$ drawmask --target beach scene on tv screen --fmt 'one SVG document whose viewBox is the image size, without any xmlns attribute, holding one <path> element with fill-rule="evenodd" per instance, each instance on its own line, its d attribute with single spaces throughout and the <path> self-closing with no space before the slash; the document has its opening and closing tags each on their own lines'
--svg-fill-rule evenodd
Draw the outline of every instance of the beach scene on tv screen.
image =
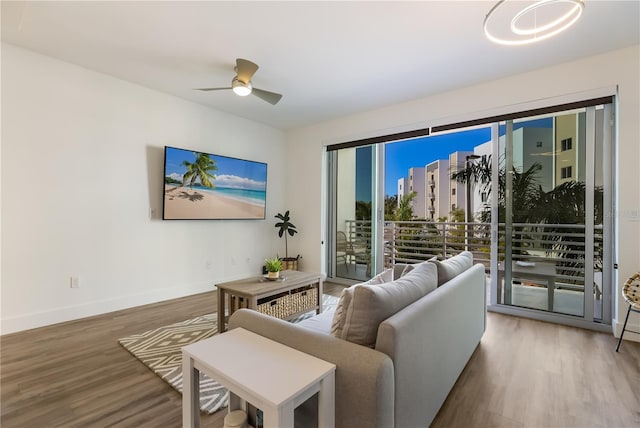
<svg viewBox="0 0 640 428">
<path fill-rule="evenodd" d="M 165 153 L 164 219 L 265 219 L 267 164 L 181 149 L 166 147 Z"/>
</svg>

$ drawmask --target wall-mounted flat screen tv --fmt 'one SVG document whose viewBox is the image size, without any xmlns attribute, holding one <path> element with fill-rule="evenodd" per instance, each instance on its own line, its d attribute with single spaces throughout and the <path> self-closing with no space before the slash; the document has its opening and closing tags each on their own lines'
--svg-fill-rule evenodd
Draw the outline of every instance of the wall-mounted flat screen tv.
<svg viewBox="0 0 640 428">
<path fill-rule="evenodd" d="M 164 161 L 164 177 L 163 220 L 207 219 L 265 219 L 266 203 L 267 163 L 263 163 L 165 146 Z"/>
</svg>

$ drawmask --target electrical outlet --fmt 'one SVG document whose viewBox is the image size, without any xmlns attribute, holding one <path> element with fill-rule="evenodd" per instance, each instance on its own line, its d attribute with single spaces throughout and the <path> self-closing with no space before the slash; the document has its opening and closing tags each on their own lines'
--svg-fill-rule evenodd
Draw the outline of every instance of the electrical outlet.
<svg viewBox="0 0 640 428">
<path fill-rule="evenodd" d="M 70 279 L 70 288 L 80 288 L 80 281 L 79 277 L 75 276 L 71 276 Z"/>
</svg>

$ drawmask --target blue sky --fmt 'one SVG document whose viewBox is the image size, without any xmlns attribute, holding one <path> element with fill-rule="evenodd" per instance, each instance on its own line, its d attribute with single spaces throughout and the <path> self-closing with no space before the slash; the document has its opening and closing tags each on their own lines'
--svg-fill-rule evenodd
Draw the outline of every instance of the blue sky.
<svg viewBox="0 0 640 428">
<path fill-rule="evenodd" d="M 385 195 L 397 195 L 397 183 L 399 178 L 408 177 L 408 168 L 417 167 L 423 167 L 437 159 L 448 159 L 450 153 L 458 151 L 472 151 L 475 146 L 491 140 L 491 129 L 489 125 L 485 128 L 468 130 L 440 135 L 434 135 L 426 137 L 385 144 Z M 356 200 L 371 201 L 371 146 L 358 148 L 356 158 Z M 547 118 L 521 121 L 514 123 L 514 130 L 524 127 L 553 127 L 553 118 Z M 505 131 L 504 124 L 499 129 L 499 135 L 504 135 Z"/>
<path fill-rule="evenodd" d="M 267 164 L 216 155 L 210 155 L 211 159 L 215 160 L 217 169 L 214 173 L 217 176 L 213 183 L 218 187 L 238 188 L 256 190 L 266 190 Z M 194 162 L 195 158 L 194 151 L 167 147 L 165 154 L 165 175 L 180 180 L 187 169 L 182 164 L 183 161 Z"/>
<path fill-rule="evenodd" d="M 491 140 L 491 128 L 484 128 L 433 136 L 387 144 L 385 154 L 385 195 L 393 195 L 397 194 L 397 183 L 399 178 L 407 177 L 409 168 L 416 167 L 422 167 L 438 159 L 448 159 L 450 153 L 458 151 L 472 151 L 475 146 Z"/>
<path fill-rule="evenodd" d="M 491 128 L 486 128 L 426 137 L 385 144 L 385 195 L 396 195 L 398 178 L 407 177 L 409 168 L 416 167 L 422 167 L 438 159 L 448 159 L 449 154 L 456 151 L 472 151 L 474 146 L 481 144 L 491 139 Z M 356 183 L 356 200 L 371 201 L 371 168 L 370 163 L 371 147 L 364 147 L 357 150 L 356 168 L 357 172 Z"/>
</svg>

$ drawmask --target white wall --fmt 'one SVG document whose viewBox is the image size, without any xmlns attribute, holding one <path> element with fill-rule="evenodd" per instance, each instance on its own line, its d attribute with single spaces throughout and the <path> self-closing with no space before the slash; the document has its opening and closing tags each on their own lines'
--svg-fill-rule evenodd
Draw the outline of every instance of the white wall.
<svg viewBox="0 0 640 428">
<path fill-rule="evenodd" d="M 285 210 L 285 138 L 281 131 L 9 45 L 2 44 L 2 249 L 1 332 L 6 333 L 210 290 L 215 283 L 259 273 L 265 257 L 284 251 L 284 243 L 277 238 L 274 215 Z M 162 221 L 163 151 L 164 144 L 268 163 L 267 215 L 265 221 Z M 70 275 L 80 277 L 80 288 L 70 289 Z M 150 209 L 156 210 L 152 219 L 149 215 Z"/>
<path fill-rule="evenodd" d="M 323 145 L 404 130 L 415 129 L 446 123 L 459 119 L 483 116 L 487 113 L 498 114 L 518 109 L 518 104 L 539 100 L 540 104 L 546 104 L 545 99 L 601 89 L 618 85 L 618 193 L 616 217 L 619 229 L 617 236 L 619 247 L 617 261 L 619 265 L 617 285 L 640 268 L 640 187 L 638 183 L 637 166 L 640 162 L 640 145 L 637 140 L 640 133 L 640 45 L 600 55 L 421 99 L 359 114 L 288 132 L 287 137 L 289 153 L 297 161 L 288 168 L 289 183 L 288 194 L 296 196 L 289 199 L 289 206 L 304 217 L 305 228 L 320 239 L 298 240 L 299 252 L 304 253 L 309 269 L 325 272 L 325 252 L 320 243 L 323 238 L 326 210 L 324 199 Z M 627 308 L 618 289 L 616 293 L 617 308 L 614 316 L 618 322 L 615 327 L 619 332 Z M 300 166 L 304 165 L 305 175 L 300 179 Z M 640 322 L 637 317 L 631 321 L 637 326 Z"/>
</svg>

